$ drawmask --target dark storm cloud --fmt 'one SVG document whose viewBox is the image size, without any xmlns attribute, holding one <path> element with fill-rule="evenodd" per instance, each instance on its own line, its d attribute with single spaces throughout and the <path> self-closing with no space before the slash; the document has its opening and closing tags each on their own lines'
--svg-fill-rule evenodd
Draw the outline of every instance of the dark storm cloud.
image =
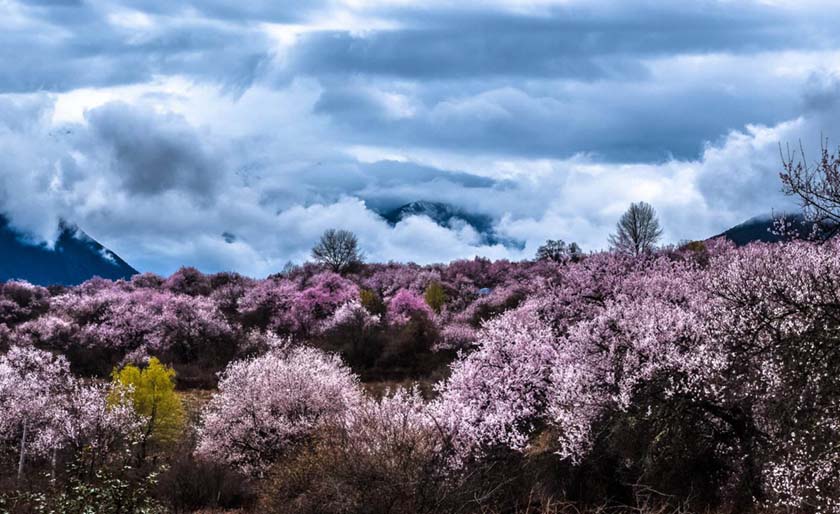
<svg viewBox="0 0 840 514">
<path fill-rule="evenodd" d="M 174 115 L 162 116 L 143 111 L 121 103 L 112 103 L 87 112 L 86 117 L 95 141 L 104 148 L 109 157 L 109 169 L 119 180 L 122 185 L 122 190 L 130 194 L 152 195 L 172 190 L 185 191 L 204 199 L 209 199 L 225 172 L 223 160 L 210 149 L 208 141 L 199 134 L 181 117 Z"/>
<path fill-rule="evenodd" d="M 802 103 L 798 89 L 755 88 L 756 84 L 748 82 L 725 88 L 713 83 L 659 83 L 656 87 L 649 84 L 603 82 L 584 88 L 519 88 L 501 84 L 497 88 L 469 93 L 471 87 L 465 84 L 461 95 L 454 98 L 434 98 L 434 92 L 427 93 L 432 99 L 428 104 L 417 98 L 417 112 L 405 117 L 394 117 L 368 84 L 327 86 L 315 106 L 315 111 L 330 116 L 342 133 L 342 138 L 361 144 L 376 144 L 383 139 L 394 145 L 414 145 L 451 151 L 468 150 L 534 158 L 566 158 L 578 153 L 588 153 L 610 161 L 639 162 L 660 161 L 672 158 L 696 159 L 702 152 L 706 143 L 748 123 L 773 124 L 795 116 Z"/>
<path fill-rule="evenodd" d="M 0 32 L 0 60 L 4 68 L 0 78 L 0 92 L 63 91 L 84 87 L 103 87 L 146 82 L 159 75 L 182 75 L 216 83 L 240 92 L 251 85 L 261 68 L 271 58 L 270 43 L 264 33 L 251 27 L 217 23 L 194 15 L 135 21 L 139 25 L 120 25 L 118 16 L 145 16 L 142 12 L 121 13 L 85 3 L 46 4 L 42 2 L 19 7 L 24 20 L 17 25 L 8 20 Z"/>
<path fill-rule="evenodd" d="M 712 2 L 674 3 L 636 1 L 579 3 L 535 13 L 488 12 L 402 9 L 390 12 L 406 27 L 369 33 L 317 32 L 305 35 L 290 51 L 284 74 L 292 76 L 302 73 L 318 77 L 325 89 L 314 110 L 330 117 L 342 138 L 359 144 L 411 145 L 455 151 L 459 149 L 532 157 L 566 158 L 584 152 L 610 161 L 649 162 L 673 158 L 698 159 L 707 143 L 751 123 L 774 124 L 795 116 L 802 107 L 801 85 L 766 72 L 785 63 L 766 60 L 764 69 L 751 74 L 738 70 L 739 62 L 717 65 L 719 77 L 682 77 L 691 65 L 670 72 L 657 70 L 658 63 L 683 56 L 701 58 L 708 54 L 746 60 L 755 54 L 757 59 L 777 51 L 834 49 L 838 44 L 838 34 L 830 28 L 835 16 L 815 10 L 794 16 L 789 10 L 751 3 Z M 394 116 L 382 95 L 401 93 L 416 109 L 407 116 Z M 715 65 L 698 62 L 698 69 Z"/>
<path fill-rule="evenodd" d="M 489 188 L 499 185 L 498 181 L 485 177 L 477 176 L 469 173 L 444 170 L 429 166 L 425 166 L 414 163 L 393 161 L 380 161 L 366 166 L 366 170 L 375 178 L 377 185 L 386 186 L 392 186 L 404 183 L 424 183 L 447 182 L 466 188 Z"/>
<path fill-rule="evenodd" d="M 446 170 L 414 163 L 384 160 L 372 163 L 341 162 L 318 165 L 303 171 L 298 177 L 299 185 L 311 188 L 310 199 L 317 198 L 321 201 L 337 201 L 341 196 L 350 195 L 364 199 L 369 207 L 378 210 L 394 208 L 418 200 L 464 201 L 466 192 L 471 196 L 486 195 L 511 187 L 510 183 L 459 171 Z M 472 205 L 473 209 L 484 211 L 480 206 Z"/>
<path fill-rule="evenodd" d="M 98 3 L 27 3 L 23 11 L 30 23 L 0 32 L 0 60 L 6 64 L 0 79 L 0 91 L 64 90 L 146 82 L 156 76 L 180 75 L 219 84 L 238 95 L 265 75 L 284 88 L 297 76 L 312 76 L 325 87 L 314 112 L 329 116 L 338 130 L 333 136 L 356 144 L 405 144 L 450 150 L 461 148 L 521 156 L 563 158 L 586 152 L 608 160 L 639 162 L 698 157 L 706 143 L 748 123 L 777 123 L 794 115 L 798 106 L 797 88 L 761 77 L 739 83 L 684 81 L 678 76 L 655 76 L 650 60 L 715 52 L 740 55 L 779 50 L 834 48 L 838 42 L 832 14 L 813 9 L 802 13 L 755 3 L 704 1 L 678 4 L 647 1 L 574 3 L 525 13 L 496 8 L 381 8 L 377 14 L 396 23 L 399 28 L 375 31 L 308 31 L 278 60 L 269 37 L 255 26 L 257 22 L 300 21 L 314 15 L 323 2 L 258 2 L 239 4 L 217 0 L 208 2 L 124 2 L 106 9 Z M 414 87 L 405 96 L 420 108 L 414 116 L 395 117 L 386 110 L 374 90 L 387 91 L 395 80 L 409 81 Z M 122 27 L 110 18 L 123 12 L 114 6 L 131 7 L 152 17 L 147 27 Z"/>
<path fill-rule="evenodd" d="M 329 1 L 307 0 L 253 0 L 232 2 L 227 0 L 184 0 L 180 1 L 164 0 L 144 0 L 140 1 L 124 0 L 116 0 L 115 4 L 151 13 L 168 15 L 173 16 L 185 14 L 191 16 L 199 16 L 231 22 L 250 21 L 285 22 L 299 22 L 316 12 L 318 8 L 328 5 Z"/>
<path fill-rule="evenodd" d="M 819 71 L 809 75 L 805 88 L 801 91 L 802 99 L 800 116 L 773 127 L 751 126 L 742 131 L 731 133 L 717 146 L 709 146 L 702 156 L 702 172 L 699 176 L 698 187 L 711 208 L 723 211 L 756 212 L 774 209 L 791 210 L 797 207 L 793 198 L 784 198 L 778 174 L 782 171 L 782 155 L 787 156 L 788 148 L 796 158 L 801 158 L 804 150 L 804 161 L 811 166 L 817 163 L 821 146 L 827 142 L 830 148 L 836 148 L 840 141 L 840 82 L 835 72 Z"/>
<path fill-rule="evenodd" d="M 840 101 L 840 77 L 837 73 L 815 72 L 810 75 L 805 87 L 803 94 L 803 106 L 806 111 L 819 113 L 828 111 L 836 107 Z"/>
<path fill-rule="evenodd" d="M 288 174 L 287 179 L 270 187 L 262 188 L 261 202 L 267 206 L 273 205 L 282 208 L 288 204 L 333 203 L 348 195 L 364 199 L 372 208 L 379 209 L 393 208 L 420 199 L 432 199 L 444 197 L 456 192 L 471 190 L 479 194 L 510 187 L 509 183 L 464 172 L 441 169 L 409 162 L 401 162 L 385 160 L 371 163 L 360 163 L 345 158 L 317 163 Z"/>
<path fill-rule="evenodd" d="M 558 27 L 533 27 L 495 32 L 492 28 L 481 25 L 468 26 L 459 28 L 445 29 L 406 29 L 359 36 L 341 32 L 318 33 L 305 37 L 293 57 L 293 70 L 317 75 L 332 74 L 363 73 L 417 79 L 454 79 L 481 76 L 508 76 L 569 77 L 588 80 L 610 77 L 636 77 L 645 75 L 645 69 L 634 61 L 620 56 L 602 60 L 595 55 L 580 52 L 579 34 L 572 34 Z"/>
<path fill-rule="evenodd" d="M 646 77 L 646 70 L 639 60 L 646 57 L 723 52 L 746 54 L 796 48 L 830 48 L 838 42 L 838 35 L 831 29 L 829 20 L 838 18 L 826 13 L 815 29 L 785 11 L 747 2 L 741 3 L 707 1 L 674 3 L 630 1 L 579 3 L 534 14 L 423 9 L 394 10 L 391 15 L 407 26 L 403 29 L 356 34 L 345 32 L 317 32 L 305 36 L 293 52 L 291 69 L 296 73 L 329 74 L 372 74 L 413 79 L 454 79 L 480 76 L 503 77 L 575 78 L 581 80 L 612 78 L 638 79 Z"/>
</svg>

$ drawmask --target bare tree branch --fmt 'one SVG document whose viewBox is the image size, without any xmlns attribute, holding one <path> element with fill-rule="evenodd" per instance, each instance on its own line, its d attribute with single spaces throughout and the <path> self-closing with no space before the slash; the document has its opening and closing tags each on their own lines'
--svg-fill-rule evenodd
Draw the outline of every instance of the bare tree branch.
<svg viewBox="0 0 840 514">
<path fill-rule="evenodd" d="M 628 209 L 622 216 L 617 224 L 616 233 L 611 235 L 609 239 L 610 246 L 614 251 L 636 255 L 646 253 L 652 250 L 661 237 L 663 232 L 654 208 L 645 202 L 632 203 Z"/>
<path fill-rule="evenodd" d="M 328 229 L 322 235 L 319 241 L 312 250 L 312 255 L 315 260 L 326 265 L 333 271 L 338 273 L 346 271 L 363 261 L 364 257 L 363 253 L 359 250 L 357 237 L 352 232 L 345 230 Z"/>
</svg>

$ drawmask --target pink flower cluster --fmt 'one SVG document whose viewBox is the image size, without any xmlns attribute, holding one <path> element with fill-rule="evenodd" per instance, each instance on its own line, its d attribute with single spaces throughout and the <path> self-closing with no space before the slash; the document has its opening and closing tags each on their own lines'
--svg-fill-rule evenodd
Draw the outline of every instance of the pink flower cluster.
<svg viewBox="0 0 840 514">
<path fill-rule="evenodd" d="M 406 289 L 400 289 L 389 301 L 387 307 L 387 318 L 390 323 L 397 326 L 405 324 L 416 316 L 426 317 L 428 319 L 433 319 L 434 313 L 421 295 L 412 292 Z"/>
<path fill-rule="evenodd" d="M 0 447 L 12 448 L 18 455 L 18 474 L 22 472 L 27 460 L 69 450 L 76 454 L 83 452 L 87 459 L 104 460 L 119 443 L 131 441 L 137 434 L 143 420 L 134 413 L 130 403 L 110 394 L 110 387 L 99 384 L 87 384 L 71 376 L 66 359 L 31 347 L 12 346 L 0 359 Z"/>
<path fill-rule="evenodd" d="M 293 449 L 300 442 L 313 434 L 319 426 L 345 414 L 350 408 L 361 401 L 361 391 L 356 378 L 343 364 L 340 359 L 311 348 L 296 347 L 280 344 L 272 348 L 262 356 L 232 363 L 222 375 L 218 392 L 203 412 L 197 452 L 200 456 L 233 465 L 252 473 L 260 473 L 279 457 Z"/>
<path fill-rule="evenodd" d="M 333 315 L 338 308 L 348 302 L 359 300 L 359 288 L 351 281 L 331 272 L 322 272 L 300 283 L 291 280 L 277 279 L 270 279 L 260 282 L 254 287 L 245 292 L 238 305 L 239 313 L 247 325 L 252 325 L 261 329 L 269 329 L 280 334 L 291 334 L 304 337 L 316 330 L 319 324 Z"/>
</svg>

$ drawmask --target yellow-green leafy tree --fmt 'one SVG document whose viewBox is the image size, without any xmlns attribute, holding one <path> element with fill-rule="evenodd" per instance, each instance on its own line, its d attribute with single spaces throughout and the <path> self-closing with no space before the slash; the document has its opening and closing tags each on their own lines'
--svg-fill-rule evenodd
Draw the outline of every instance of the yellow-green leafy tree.
<svg viewBox="0 0 840 514">
<path fill-rule="evenodd" d="M 116 399 L 118 395 L 124 395 L 130 400 L 135 412 L 143 421 L 137 458 L 141 464 L 145 459 L 150 445 L 164 445 L 176 441 L 181 433 L 184 421 L 183 408 L 180 397 L 175 390 L 175 370 L 161 363 L 157 358 L 152 357 L 144 368 L 128 365 L 119 370 L 114 370 L 113 375 L 114 392 L 111 397 Z"/>
<path fill-rule="evenodd" d="M 372 314 L 377 315 L 384 315 L 387 309 L 385 304 L 379 295 L 374 291 L 367 289 L 362 289 L 360 292 L 360 302 L 365 309 Z"/>
<path fill-rule="evenodd" d="M 436 313 L 440 313 L 441 309 L 445 303 L 447 298 L 444 289 L 440 283 L 436 281 L 432 281 L 427 286 L 424 293 L 424 297 L 426 302 Z"/>
</svg>

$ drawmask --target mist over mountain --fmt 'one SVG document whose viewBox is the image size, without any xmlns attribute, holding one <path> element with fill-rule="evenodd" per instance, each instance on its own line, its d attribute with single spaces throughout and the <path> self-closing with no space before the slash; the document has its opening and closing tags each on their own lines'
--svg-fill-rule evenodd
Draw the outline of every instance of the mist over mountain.
<svg viewBox="0 0 840 514">
<path fill-rule="evenodd" d="M 396 208 L 380 211 L 379 214 L 392 226 L 412 216 L 425 216 L 440 226 L 448 229 L 461 230 L 467 226 L 475 231 L 481 244 L 492 245 L 500 244 L 506 247 L 521 249 L 525 246 L 523 242 L 498 236 L 495 232 L 493 226 L 493 219 L 489 216 L 482 214 L 469 212 L 464 209 L 448 203 L 422 200 L 408 203 Z"/>
<path fill-rule="evenodd" d="M 495 233 L 493 219 L 489 216 L 471 212 L 450 203 L 420 200 L 408 203 L 396 208 L 380 210 L 379 214 L 392 226 L 412 216 L 425 216 L 443 228 L 458 229 L 467 226 L 475 231 L 482 244 L 499 244 L 509 248 L 523 249 L 522 242 L 500 237 Z M 770 214 L 760 214 L 709 238 L 725 237 L 738 246 L 743 246 L 753 242 L 776 243 L 785 239 L 774 230 L 777 216 Z M 802 239 L 810 234 L 811 226 L 801 214 L 792 213 L 784 215 L 792 231 Z"/>
<path fill-rule="evenodd" d="M 59 235 L 52 247 L 44 243 L 34 243 L 25 235 L 11 227 L 7 219 L 0 215 L 0 281 L 20 279 L 39 285 L 76 285 L 96 276 L 113 280 L 129 278 L 139 272 L 113 252 L 89 236 L 73 223 L 61 222 Z M 485 245 L 499 245 L 509 248 L 523 249 L 523 242 L 499 236 L 495 233 L 493 219 L 489 216 L 468 211 L 450 203 L 421 200 L 407 203 L 395 208 L 379 210 L 379 215 L 393 226 L 413 216 L 426 217 L 439 226 L 449 229 L 474 232 L 474 239 Z M 725 237 L 740 247 L 755 241 L 774 243 L 784 239 L 774 232 L 774 215 L 764 214 L 752 218 L 710 238 Z M 793 230 L 798 232 L 800 237 L 806 237 L 810 231 L 810 226 L 800 214 L 785 215 Z M 233 242 L 236 238 L 231 234 L 224 233 L 226 241 Z M 193 265 L 185 261 L 183 265 Z"/>
<path fill-rule="evenodd" d="M 96 276 L 109 279 L 128 278 L 138 272 L 117 255 L 89 236 L 75 225 L 63 221 L 60 225 L 60 231 L 52 249 L 45 243 L 33 243 L 28 241 L 24 235 L 12 228 L 5 217 L 0 216 L 0 281 L 20 279 L 41 285 L 76 285 Z"/>
</svg>

